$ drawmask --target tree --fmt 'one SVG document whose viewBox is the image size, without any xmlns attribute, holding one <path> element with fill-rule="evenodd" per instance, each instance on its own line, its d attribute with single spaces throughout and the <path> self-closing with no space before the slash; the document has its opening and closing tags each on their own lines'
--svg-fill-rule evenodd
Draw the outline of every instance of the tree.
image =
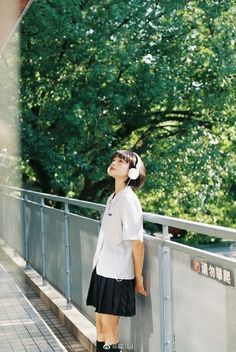
<svg viewBox="0 0 236 352">
<path fill-rule="evenodd" d="M 228 132 L 232 131 L 236 111 L 232 108 L 235 97 L 235 70 L 234 61 L 235 27 L 235 11 L 233 1 L 174 1 L 160 1 L 156 3 L 142 0 L 64 1 L 43 0 L 34 3 L 22 26 L 22 64 L 21 69 L 23 170 L 25 183 L 31 179 L 43 191 L 103 202 L 111 188 L 111 180 L 105 176 L 112 151 L 121 148 L 131 148 L 142 155 L 150 175 L 142 194 L 144 204 L 147 209 L 198 218 L 199 213 L 207 215 L 210 210 L 205 211 L 205 205 L 224 198 L 229 209 L 235 200 L 221 194 L 219 184 L 211 185 L 208 180 L 213 171 L 228 192 L 235 173 L 228 174 L 224 165 L 235 155 L 232 147 L 235 141 L 227 141 Z M 228 221 L 215 210 L 216 216 L 205 216 L 206 221 Z M 223 143 L 211 143 L 223 134 L 226 139 Z M 202 192 L 201 187 L 205 187 L 203 199 L 199 200 L 196 192 Z M 173 199 L 181 199 L 182 203 L 173 205 Z M 183 194 L 183 189 L 187 190 L 187 197 Z M 196 164 L 201 166 L 197 173 Z M 226 218 L 231 216 L 228 210 Z M 208 173 L 204 172 L 207 165 Z"/>
</svg>

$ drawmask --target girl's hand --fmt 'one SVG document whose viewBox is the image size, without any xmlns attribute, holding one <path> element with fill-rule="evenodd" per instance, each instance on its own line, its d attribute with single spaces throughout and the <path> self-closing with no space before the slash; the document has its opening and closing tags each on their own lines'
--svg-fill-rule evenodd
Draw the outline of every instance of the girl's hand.
<svg viewBox="0 0 236 352">
<path fill-rule="evenodd" d="M 149 295 L 148 294 L 144 288 L 143 279 L 143 275 L 141 274 L 135 277 L 135 292 L 139 294 L 141 294 L 145 296 Z"/>
</svg>

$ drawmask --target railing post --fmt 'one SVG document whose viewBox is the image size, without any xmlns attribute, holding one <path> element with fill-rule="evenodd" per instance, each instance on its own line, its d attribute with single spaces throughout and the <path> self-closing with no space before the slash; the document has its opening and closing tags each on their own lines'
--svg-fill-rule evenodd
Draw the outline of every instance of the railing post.
<svg viewBox="0 0 236 352">
<path fill-rule="evenodd" d="M 69 214 L 68 202 L 65 202 L 64 207 L 64 246 L 65 266 L 65 271 L 66 289 L 67 309 L 68 309 L 72 308 L 71 301 L 71 275 L 70 256 L 70 252 L 69 233 L 69 229 L 68 212 Z"/>
<path fill-rule="evenodd" d="M 12 227 L 13 243 L 13 256 L 15 256 L 17 251 L 16 244 L 16 236 L 17 238 L 16 231 L 16 217 L 15 200 L 15 196 L 14 191 L 11 197 L 12 205 L 13 216 L 12 219 Z"/>
<path fill-rule="evenodd" d="M 25 269 L 29 269 L 30 265 L 29 264 L 29 228 L 27 222 L 27 205 L 28 197 L 26 193 L 24 193 L 23 208 L 23 227 L 24 235 L 25 253 L 25 260 L 26 264 Z"/>
<path fill-rule="evenodd" d="M 1 187 L 0 190 L 0 199 L 1 197 L 0 204 L 0 214 L 1 224 L 0 233 L 0 237 L 3 241 L 4 226 L 3 219 L 3 194 Z"/>
<path fill-rule="evenodd" d="M 162 244 L 158 246 L 158 254 L 160 262 L 159 268 L 160 286 L 160 324 L 161 348 L 161 352 L 173 352 L 173 326 L 172 303 L 172 295 L 171 282 L 172 284 L 171 275 L 171 263 L 170 248 L 165 245 L 165 240 L 170 240 L 170 235 L 168 232 L 168 226 L 163 224 L 163 231 Z"/>
<path fill-rule="evenodd" d="M 104 212 L 102 209 L 100 212 L 100 216 L 99 227 L 101 227 L 102 220 L 103 218 Z"/>
<path fill-rule="evenodd" d="M 44 222 L 45 224 L 44 217 L 44 205 L 45 207 L 44 197 L 41 197 L 40 208 L 40 235 L 41 253 L 41 271 L 42 275 L 43 285 L 45 285 L 47 284 L 45 279 L 46 275 L 45 255 L 45 229 Z"/>
</svg>

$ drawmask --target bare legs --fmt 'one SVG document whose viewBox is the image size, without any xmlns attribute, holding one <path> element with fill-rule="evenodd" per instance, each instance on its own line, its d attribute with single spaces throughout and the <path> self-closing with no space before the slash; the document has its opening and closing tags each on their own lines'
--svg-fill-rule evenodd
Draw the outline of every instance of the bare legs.
<svg viewBox="0 0 236 352">
<path fill-rule="evenodd" d="M 96 336 L 98 341 L 105 341 L 106 344 L 115 344 L 119 342 L 119 331 L 118 333 L 119 327 L 119 316 L 109 314 L 95 313 L 96 315 L 96 332 L 97 336 Z"/>
<path fill-rule="evenodd" d="M 95 313 L 96 321 L 96 339 L 99 341 L 105 341 L 105 338 L 103 333 L 102 326 L 101 314 L 99 313 Z"/>
</svg>

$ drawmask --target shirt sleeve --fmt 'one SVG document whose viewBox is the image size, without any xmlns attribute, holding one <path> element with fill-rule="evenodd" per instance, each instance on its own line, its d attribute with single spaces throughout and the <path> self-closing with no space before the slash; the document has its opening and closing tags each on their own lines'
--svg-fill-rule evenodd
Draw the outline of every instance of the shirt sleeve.
<svg viewBox="0 0 236 352">
<path fill-rule="evenodd" d="M 139 201 L 140 200 L 132 200 L 126 199 L 121 210 L 122 232 L 123 240 L 139 240 L 143 241 L 143 215 L 141 205 Z"/>
</svg>

